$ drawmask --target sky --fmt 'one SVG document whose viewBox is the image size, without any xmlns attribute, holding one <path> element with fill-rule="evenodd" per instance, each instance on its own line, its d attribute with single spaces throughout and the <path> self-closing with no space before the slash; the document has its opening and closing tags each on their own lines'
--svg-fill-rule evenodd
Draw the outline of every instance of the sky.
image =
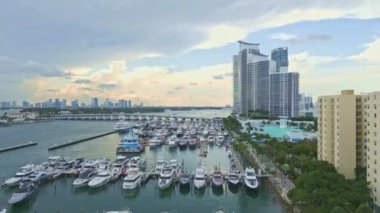
<svg viewBox="0 0 380 213">
<path fill-rule="evenodd" d="M 289 50 L 289 71 L 300 72 L 300 91 L 314 97 L 339 93 L 343 89 L 355 89 L 356 93 L 380 91 L 380 4 L 375 0 L 340 0 L 328 1 L 274 0 L 270 1 L 244 0 L 235 1 L 227 0 L 194 0 L 190 1 L 164 0 L 157 1 L 149 0 L 69 0 L 63 1 L 36 0 L 32 1 L 3 1 L 0 8 L 0 101 L 10 100 L 38 102 L 51 98 L 65 98 L 69 101 L 78 99 L 82 102 L 89 102 L 92 97 L 99 97 L 101 102 L 106 98 L 113 100 L 130 99 L 135 103 L 142 102 L 146 105 L 189 106 L 222 106 L 232 103 L 232 56 L 238 52 L 238 39 L 259 44 L 261 52 L 267 54 L 276 47 L 287 46 Z"/>
</svg>

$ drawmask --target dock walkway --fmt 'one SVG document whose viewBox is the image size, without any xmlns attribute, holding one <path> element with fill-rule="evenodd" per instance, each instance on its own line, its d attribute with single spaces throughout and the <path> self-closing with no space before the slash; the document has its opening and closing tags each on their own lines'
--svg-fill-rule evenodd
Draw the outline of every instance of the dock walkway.
<svg viewBox="0 0 380 213">
<path fill-rule="evenodd" d="M 30 141 L 30 142 L 17 145 L 3 148 L 0 149 L 0 153 L 3 152 L 14 150 L 23 148 L 31 146 L 34 146 L 38 144 L 39 143 L 35 142 Z"/>
<path fill-rule="evenodd" d="M 74 145 L 79 143 L 94 139 L 102 137 L 108 135 L 116 133 L 118 131 L 112 131 L 108 132 L 93 136 L 82 139 L 77 140 L 73 141 L 69 141 L 69 142 L 52 146 L 47 149 L 50 150 L 48 151 L 57 149 L 62 148 L 68 146 Z"/>
</svg>

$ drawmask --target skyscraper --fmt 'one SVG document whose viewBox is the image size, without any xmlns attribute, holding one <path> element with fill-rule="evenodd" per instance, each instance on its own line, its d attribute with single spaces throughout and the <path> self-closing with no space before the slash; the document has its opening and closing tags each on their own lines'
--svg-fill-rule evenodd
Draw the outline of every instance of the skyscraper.
<svg viewBox="0 0 380 213">
<path fill-rule="evenodd" d="M 265 111 L 269 111 L 269 71 L 273 64 L 268 60 L 268 56 L 260 53 L 259 44 L 244 42 L 239 40 L 239 54 L 234 59 L 234 83 L 239 84 L 234 86 L 234 94 L 237 98 L 234 97 L 235 102 L 234 107 L 238 113 L 246 113 L 249 111 L 254 111 L 258 110 Z"/>
<path fill-rule="evenodd" d="M 299 81 L 299 73 L 288 72 L 288 49 L 285 47 L 278 48 L 273 50 L 271 56 L 271 60 L 265 55 L 260 52 L 258 44 L 239 41 L 239 54 L 233 56 L 233 94 L 234 112 L 242 114 L 252 111 L 263 111 L 268 112 L 272 115 L 277 116 L 285 116 L 294 117 L 298 116 L 298 103 Z"/>
<path fill-rule="evenodd" d="M 93 99 L 92 97 L 91 107 L 94 108 L 99 108 L 98 99 L 99 98 L 95 97 Z"/>
<path fill-rule="evenodd" d="M 75 100 L 71 102 L 71 108 L 74 109 L 78 109 L 79 107 L 78 100 Z"/>
</svg>

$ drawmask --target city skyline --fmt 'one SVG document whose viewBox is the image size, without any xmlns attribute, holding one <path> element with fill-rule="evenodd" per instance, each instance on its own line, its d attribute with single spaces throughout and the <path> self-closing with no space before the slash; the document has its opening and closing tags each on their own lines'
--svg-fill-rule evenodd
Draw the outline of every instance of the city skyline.
<svg viewBox="0 0 380 213">
<path fill-rule="evenodd" d="M 148 8 L 144 2 L 122 2 L 105 3 L 101 1 L 52 3 L 48 1 L 24 3 L 10 2 L 4 3 L 0 14 L 3 33 L 0 37 L 0 84 L 0 100 L 29 100 L 33 102 L 45 100 L 50 97 L 71 100 L 78 99 L 88 103 L 92 97 L 107 98 L 115 100 L 123 98 L 132 100 L 136 103 L 143 102 L 148 105 L 168 105 L 221 106 L 232 103 L 232 65 L 230 56 L 235 52 L 237 39 L 264 44 L 262 52 L 267 52 L 276 47 L 289 47 L 289 69 L 300 74 L 300 91 L 313 96 L 315 100 L 320 95 L 339 92 L 343 88 L 355 88 L 359 92 L 367 92 L 376 90 L 377 81 L 380 77 L 376 69 L 380 66 L 379 7 L 376 1 L 360 1 L 311 2 L 306 5 L 290 2 L 273 2 L 268 4 L 252 1 L 195 3 L 161 2 L 154 11 Z M 243 12 L 254 8 L 260 8 L 257 13 Z M 15 17 L 15 13 L 24 15 Z M 161 14 L 168 15 L 164 19 Z M 71 9 L 75 5 L 76 10 Z"/>
</svg>

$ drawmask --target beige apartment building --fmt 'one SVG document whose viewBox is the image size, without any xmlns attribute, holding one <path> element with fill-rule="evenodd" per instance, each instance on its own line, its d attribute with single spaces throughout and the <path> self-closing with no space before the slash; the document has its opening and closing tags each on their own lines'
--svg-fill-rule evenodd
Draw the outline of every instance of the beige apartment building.
<svg viewBox="0 0 380 213">
<path fill-rule="evenodd" d="M 370 184 L 371 192 L 374 202 L 378 206 L 380 206 L 380 156 L 379 158 L 380 152 L 380 118 L 380 92 L 375 92 L 369 93 L 365 96 L 364 101 L 364 107 L 365 115 L 364 119 L 365 121 L 364 126 L 366 138 L 365 137 L 367 148 L 366 152 L 367 154 L 367 180 Z"/>
<path fill-rule="evenodd" d="M 380 145 L 376 144 L 380 142 L 380 126 L 380 120 L 379 116 L 380 112 L 380 92 L 376 92 L 365 94 L 355 95 L 353 90 L 343 90 L 340 95 L 322 96 L 318 98 L 318 109 L 319 113 L 318 122 L 318 159 L 326 161 L 334 165 L 338 172 L 342 174 L 349 179 L 355 178 L 355 167 L 367 167 L 367 179 L 370 184 L 373 198 L 376 205 L 380 206 L 380 177 L 378 171 L 380 172 L 380 159 L 378 153 L 380 153 Z"/>
<path fill-rule="evenodd" d="M 364 141 L 362 129 L 363 123 L 362 96 L 358 95 L 355 95 L 353 90 L 343 90 L 340 95 L 322 96 L 318 98 L 318 108 L 319 112 L 318 125 L 318 159 L 326 161 L 334 165 L 338 172 L 344 175 L 346 178 L 351 179 L 355 178 L 355 168 L 358 166 L 365 166 L 364 145 Z"/>
</svg>

